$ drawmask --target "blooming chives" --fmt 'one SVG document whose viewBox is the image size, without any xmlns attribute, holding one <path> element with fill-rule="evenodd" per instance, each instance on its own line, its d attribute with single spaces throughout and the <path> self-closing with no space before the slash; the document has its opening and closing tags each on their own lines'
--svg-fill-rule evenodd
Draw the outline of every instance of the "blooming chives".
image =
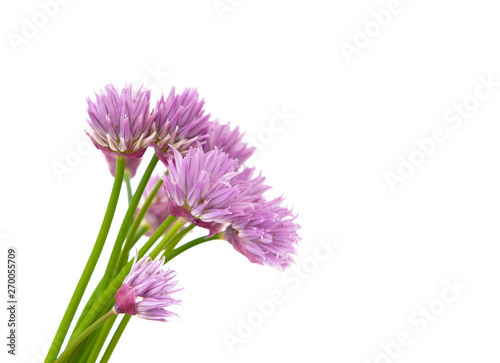
<svg viewBox="0 0 500 363">
<path fill-rule="evenodd" d="M 203 145 L 203 149 L 206 151 L 212 150 L 216 147 L 228 154 L 232 158 L 237 159 L 240 165 L 249 159 L 253 154 L 255 150 L 255 147 L 249 147 L 243 140 L 244 134 L 239 132 L 239 127 L 232 129 L 229 124 L 220 124 L 219 121 L 213 121 L 210 126 L 210 135 Z"/>
<path fill-rule="evenodd" d="M 200 149 L 191 148 L 184 157 L 174 148 L 174 158 L 168 161 L 168 173 L 164 178 L 164 185 L 169 201 L 169 208 L 172 215 L 184 218 L 199 226 L 210 229 L 211 234 L 218 232 L 221 223 L 229 223 L 231 214 L 230 207 L 234 208 L 234 204 L 240 191 L 239 186 L 230 184 L 230 180 L 238 174 L 236 161 L 220 150 L 216 149 L 206 152 Z"/>
<path fill-rule="evenodd" d="M 279 206 L 283 198 L 277 198 L 268 202 L 261 202 L 254 204 L 248 209 L 246 214 L 239 215 L 235 218 L 230 226 L 224 231 L 224 237 L 236 250 L 244 255 L 250 262 L 282 269 L 288 267 L 293 261 L 293 256 L 295 253 L 295 244 L 299 241 L 298 230 L 301 227 L 295 223 L 295 217 L 291 211 L 286 208 Z"/>
<path fill-rule="evenodd" d="M 140 159 L 156 134 L 154 120 L 156 110 L 149 111 L 150 97 L 150 91 L 143 88 L 134 89 L 132 85 L 128 85 L 120 91 L 110 84 L 105 87 L 101 94 L 96 93 L 96 102 L 87 99 L 88 123 L 91 129 L 86 132 L 96 147 L 107 155 L 107 159 L 113 173 L 112 165 L 116 156 L 124 156 L 128 158 Z M 136 160 L 127 164 L 132 174 L 135 174 L 139 162 Z"/>
<path fill-rule="evenodd" d="M 154 148 L 161 161 L 166 162 L 172 155 L 171 149 L 174 148 L 182 154 L 186 154 L 190 147 L 195 145 L 208 137 L 209 119 L 211 114 L 205 114 L 203 107 L 205 103 L 203 99 L 199 101 L 199 96 L 197 90 L 188 88 L 180 94 L 175 94 L 175 88 L 172 88 L 169 94 L 166 98 L 162 95 L 156 106 L 158 112 L 155 118 L 155 122 L 157 134 L 154 140 Z"/>
<path fill-rule="evenodd" d="M 166 321 L 170 317 L 176 314 L 163 308 L 180 303 L 180 300 L 175 299 L 170 295 L 182 289 L 177 286 L 177 281 L 172 280 L 175 276 L 175 272 L 169 269 L 163 271 L 164 256 L 161 260 L 156 259 L 152 261 L 150 257 L 144 257 L 137 262 L 137 253 L 132 268 L 130 272 L 115 295 L 116 302 L 114 308 L 117 313 L 124 313 L 130 315 L 136 315 L 141 318 L 149 320 Z"/>
</svg>

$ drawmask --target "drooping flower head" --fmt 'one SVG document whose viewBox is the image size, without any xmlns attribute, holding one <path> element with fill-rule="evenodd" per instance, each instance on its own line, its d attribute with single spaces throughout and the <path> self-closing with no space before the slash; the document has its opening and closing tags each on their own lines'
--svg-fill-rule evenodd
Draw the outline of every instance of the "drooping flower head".
<svg viewBox="0 0 500 363">
<path fill-rule="evenodd" d="M 176 314 L 163 308 L 177 304 L 181 301 L 176 299 L 170 295 L 182 289 L 177 286 L 177 281 L 172 280 L 175 276 L 175 272 L 169 269 L 163 271 L 164 256 L 161 260 L 156 259 L 152 261 L 150 257 L 144 257 L 137 262 L 137 253 L 132 268 L 132 269 L 115 295 L 116 302 L 114 308 L 117 313 L 124 313 L 130 315 L 136 315 L 141 318 L 149 320 L 166 321 L 170 317 Z"/>
<path fill-rule="evenodd" d="M 151 235 L 165 220 L 169 215 L 168 198 L 164 187 L 161 187 L 157 192 L 144 216 L 143 223 L 146 223 L 151 229 L 146 233 L 146 237 L 147 236 Z M 155 175 L 150 178 L 147 184 L 145 189 L 140 204 L 139 202 L 138 210 L 141 208 L 145 201 L 148 197 L 159 179 L 159 175 Z"/>
<path fill-rule="evenodd" d="M 299 241 L 298 230 L 301 227 L 295 223 L 295 217 L 291 211 L 286 208 L 280 206 L 283 198 L 277 198 L 267 202 L 263 199 L 255 203 L 250 203 L 245 213 L 236 216 L 230 226 L 225 229 L 224 237 L 236 250 L 244 255 L 250 262 L 282 269 L 288 267 L 293 261 L 293 256 L 295 253 L 295 245 Z"/>
<path fill-rule="evenodd" d="M 183 158 L 177 150 L 173 150 L 174 158 L 168 161 L 168 173 L 164 179 L 164 185 L 169 201 L 169 211 L 172 215 L 184 218 L 199 226 L 210 229 L 212 234 L 218 232 L 221 223 L 229 223 L 235 210 L 236 199 L 241 191 L 239 185 L 231 185 L 230 180 L 238 174 L 238 168 L 237 161 L 229 157 L 229 155 L 217 149 L 206 152 L 200 149 L 191 148 Z"/>
<path fill-rule="evenodd" d="M 109 155 L 111 160 L 118 155 L 130 158 L 141 158 L 151 141 L 155 136 L 155 126 L 153 121 L 156 114 L 155 109 L 150 113 L 149 109 L 150 99 L 150 92 L 142 87 L 135 89 L 129 84 L 119 92 L 113 85 L 108 84 L 100 94 L 96 93 L 96 101 L 92 102 L 88 97 L 87 101 L 88 121 L 90 128 L 87 134 L 98 149 Z M 131 173 L 135 174 L 137 163 L 129 163 Z"/>
<path fill-rule="evenodd" d="M 172 88 L 167 98 L 162 95 L 157 104 L 157 108 L 158 112 L 155 118 L 155 122 L 157 134 L 154 140 L 154 145 L 156 153 L 161 160 L 166 163 L 172 156 L 172 148 L 174 148 L 182 154 L 186 154 L 190 147 L 202 141 L 208 137 L 209 119 L 211 114 L 206 114 L 203 108 L 205 101 L 200 99 L 196 89 L 186 89 L 180 95 L 175 93 L 175 88 Z"/>
<path fill-rule="evenodd" d="M 210 135 L 202 146 L 205 151 L 213 150 L 216 147 L 228 154 L 232 158 L 237 159 L 240 165 L 242 164 L 252 156 L 255 150 L 255 147 L 250 147 L 243 141 L 244 133 L 240 133 L 239 127 L 232 129 L 229 124 L 220 124 L 218 119 L 210 124 Z"/>
</svg>

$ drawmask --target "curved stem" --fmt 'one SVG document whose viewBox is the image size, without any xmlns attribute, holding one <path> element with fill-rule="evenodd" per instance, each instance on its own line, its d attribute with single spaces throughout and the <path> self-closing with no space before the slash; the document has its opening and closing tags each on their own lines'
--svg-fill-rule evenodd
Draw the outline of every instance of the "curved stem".
<svg viewBox="0 0 500 363">
<path fill-rule="evenodd" d="M 90 326 L 72 342 L 68 345 L 64 352 L 56 359 L 54 363 L 63 362 L 69 355 L 85 338 L 102 324 L 108 319 L 117 314 L 117 312 L 113 309 L 112 309 L 100 318 L 94 323 Z"/>
<path fill-rule="evenodd" d="M 186 221 L 182 219 L 178 219 L 167 232 L 163 238 L 149 255 L 152 259 L 154 259 L 163 251 L 170 241 L 174 239 L 177 233 L 183 226 L 186 222 Z"/>
<path fill-rule="evenodd" d="M 100 363 L 107 363 L 109 360 L 117 344 L 130 320 L 131 316 L 129 315 L 125 315 L 114 334 L 102 358 L 101 359 Z"/>
<path fill-rule="evenodd" d="M 165 255 L 165 264 L 174 258 L 178 255 L 195 246 L 209 241 L 215 240 L 219 240 L 223 239 L 222 233 L 218 233 L 212 237 L 207 238 L 205 237 L 201 237 L 184 244 L 181 246 L 173 250 L 169 253 Z"/>
<path fill-rule="evenodd" d="M 156 195 L 159 189 L 163 185 L 163 180 L 159 179 L 156 183 L 146 199 L 143 205 L 136 216 L 132 225 L 129 230 L 125 244 L 119 256 L 118 260 L 116 264 L 115 270 L 119 271 L 123 266 L 128 256 L 134 240 L 137 231 L 143 218 Z"/>
<path fill-rule="evenodd" d="M 194 224 L 190 224 L 190 225 L 181 230 L 178 234 L 176 234 L 174 238 L 166 244 L 164 255 L 167 255 L 170 251 L 174 249 L 177 244 L 181 241 L 183 237 L 192 230 L 195 226 Z"/>
<path fill-rule="evenodd" d="M 93 272 L 101 253 L 107 237 L 115 212 L 124 176 L 125 162 L 125 157 L 116 157 L 116 167 L 115 178 L 112 191 L 109 200 L 105 215 L 95 243 L 93 249 L 70 301 L 48 353 L 45 362 L 50 363 L 56 359 L 68 331 L 71 323 Z"/>
</svg>

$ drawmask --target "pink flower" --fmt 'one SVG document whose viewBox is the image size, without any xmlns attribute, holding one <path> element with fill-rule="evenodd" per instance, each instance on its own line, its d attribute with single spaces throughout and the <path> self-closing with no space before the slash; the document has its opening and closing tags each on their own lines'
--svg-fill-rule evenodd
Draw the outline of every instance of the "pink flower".
<svg viewBox="0 0 500 363">
<path fill-rule="evenodd" d="M 181 303 L 170 295 L 182 289 L 177 286 L 177 281 L 172 280 L 175 276 L 175 272 L 169 269 L 162 271 L 162 266 L 164 262 L 164 257 L 160 260 L 156 259 L 152 261 L 150 257 L 144 257 L 137 262 L 137 253 L 132 269 L 115 295 L 116 302 L 114 308 L 117 313 L 124 313 L 130 315 L 136 315 L 141 318 L 149 320 L 166 321 L 170 317 L 176 314 L 163 308 Z"/>
</svg>

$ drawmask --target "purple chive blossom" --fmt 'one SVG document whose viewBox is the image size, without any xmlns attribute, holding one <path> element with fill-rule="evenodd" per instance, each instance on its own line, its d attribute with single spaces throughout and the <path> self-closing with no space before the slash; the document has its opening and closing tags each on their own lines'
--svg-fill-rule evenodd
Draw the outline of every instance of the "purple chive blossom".
<svg viewBox="0 0 500 363">
<path fill-rule="evenodd" d="M 182 289 L 177 286 L 177 281 L 172 280 L 175 276 L 175 272 L 169 269 L 163 270 L 164 257 L 160 260 L 156 259 L 152 261 L 150 257 L 144 257 L 137 262 L 137 255 L 136 255 L 132 269 L 115 295 L 116 302 L 114 308 L 117 313 L 124 313 L 130 315 L 136 315 L 141 318 L 149 320 L 154 320 L 166 322 L 169 317 L 176 315 L 176 314 L 163 308 L 180 303 L 181 302 L 170 295 Z"/>
<path fill-rule="evenodd" d="M 171 147 L 177 149 L 181 154 L 185 154 L 190 148 L 208 137 L 209 119 L 211 114 L 205 114 L 203 108 L 205 101 L 200 99 L 196 89 L 186 89 L 179 95 L 175 93 L 175 89 L 173 87 L 170 93 L 166 99 L 162 96 L 157 105 L 158 112 L 155 118 L 155 122 L 157 134 L 154 140 L 154 146 L 156 153 L 161 160 L 166 163 L 171 158 L 172 154 Z"/>
<path fill-rule="evenodd" d="M 242 164 L 252 156 L 255 150 L 255 147 L 249 147 L 246 143 L 242 141 L 244 134 L 239 132 L 239 126 L 232 130 L 229 124 L 220 124 L 219 121 L 213 121 L 210 126 L 210 135 L 203 145 L 203 149 L 206 151 L 210 151 L 216 147 L 222 150 L 232 158 L 237 159 L 240 165 Z"/>
<path fill-rule="evenodd" d="M 169 216 L 168 199 L 164 187 L 160 187 L 152 201 L 144 217 L 143 221 L 152 228 L 146 233 L 146 236 L 150 236 L 165 220 Z M 156 175 L 151 177 L 147 184 L 139 206 L 139 210 L 142 206 L 146 198 L 148 197 L 156 183 L 158 182 L 160 176 Z"/>
<path fill-rule="evenodd" d="M 250 168 L 246 167 L 237 175 L 231 179 L 231 185 L 238 185 L 241 192 L 238 198 L 238 202 L 251 203 L 256 203 L 264 200 L 263 196 L 264 192 L 270 189 L 270 187 L 264 184 L 265 178 L 260 174 L 256 177 L 252 177 L 255 171 L 255 168 Z M 239 209 L 240 204 L 236 205 Z"/>
<path fill-rule="evenodd" d="M 224 235 L 225 239 L 239 252 L 243 254 L 250 262 L 282 269 L 288 267 L 293 261 L 293 256 L 295 253 L 295 244 L 299 241 L 298 230 L 301 227 L 295 223 L 295 217 L 291 211 L 286 208 L 279 206 L 283 198 L 278 198 L 268 202 L 263 201 L 250 206 L 247 213 L 236 217 L 231 225 L 225 230 Z"/>
<path fill-rule="evenodd" d="M 117 155 L 124 156 L 130 158 L 140 159 L 156 134 L 154 120 L 156 110 L 149 111 L 150 97 L 150 91 L 142 88 L 134 89 L 129 84 L 119 92 L 113 85 L 108 84 L 100 94 L 96 93 L 96 101 L 92 102 L 88 97 L 87 101 L 90 130 L 86 132 L 96 147 L 105 153 L 112 172 L 114 170 L 110 163 L 114 163 Z M 139 162 L 135 160 L 126 164 L 131 174 L 135 174 Z"/>
<path fill-rule="evenodd" d="M 228 223 L 233 216 L 230 207 L 234 210 L 235 201 L 240 192 L 239 186 L 230 184 L 231 179 L 237 175 L 238 164 L 236 160 L 232 159 L 226 154 L 216 148 L 208 152 L 198 149 L 191 148 L 184 157 L 173 148 L 174 157 L 168 161 L 168 173 L 164 178 L 164 185 L 169 201 L 169 211 L 171 215 L 182 217 L 199 226 L 210 229 L 211 235 L 217 233 L 221 227 L 220 223 Z"/>
</svg>

